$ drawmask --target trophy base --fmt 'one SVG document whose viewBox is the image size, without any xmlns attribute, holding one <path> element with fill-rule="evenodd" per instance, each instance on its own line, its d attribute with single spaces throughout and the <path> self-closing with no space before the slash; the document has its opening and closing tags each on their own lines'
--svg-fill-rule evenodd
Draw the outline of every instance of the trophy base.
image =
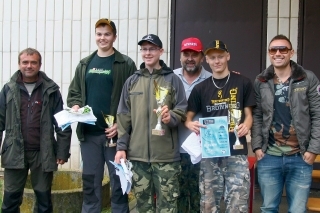
<svg viewBox="0 0 320 213">
<path fill-rule="evenodd" d="M 160 130 L 156 129 L 152 129 L 152 135 L 153 135 L 163 136 L 165 134 L 165 130 L 163 129 Z"/>
<path fill-rule="evenodd" d="M 233 149 L 235 150 L 244 149 L 244 147 L 241 143 L 240 145 L 233 145 Z"/>
<path fill-rule="evenodd" d="M 106 146 L 109 147 L 114 147 L 118 144 L 114 143 L 108 143 L 107 141 Z"/>
</svg>

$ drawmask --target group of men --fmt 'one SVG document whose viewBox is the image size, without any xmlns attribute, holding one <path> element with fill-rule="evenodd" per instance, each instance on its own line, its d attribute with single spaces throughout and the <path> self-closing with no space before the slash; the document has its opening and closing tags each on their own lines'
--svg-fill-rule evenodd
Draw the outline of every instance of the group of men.
<svg viewBox="0 0 320 213">
<path fill-rule="evenodd" d="M 252 134 L 252 148 L 257 158 L 258 176 L 263 202 L 260 212 L 278 212 L 282 191 L 285 184 L 290 212 L 304 212 L 311 183 L 312 164 L 316 156 L 320 151 L 320 130 L 320 85 L 316 75 L 290 60 L 294 53 L 290 40 L 282 35 L 275 36 L 270 42 L 268 51 L 271 65 L 256 77 L 254 84 L 247 78 L 229 70 L 230 51 L 222 40 L 214 40 L 204 49 L 200 40 L 193 37 L 184 39 L 181 44 L 181 68 L 171 70 L 160 58 L 164 50 L 160 38 L 153 34 L 146 35 L 138 43 L 143 61 L 138 70 L 132 59 L 116 50 L 113 45 L 118 35 L 114 22 L 108 19 L 99 19 L 95 25 L 95 37 L 98 50 L 79 62 L 68 92 L 67 105 L 76 111 L 86 105 L 91 106 L 97 119 L 96 125 L 79 123 L 77 127 L 77 135 L 80 142 L 83 165 L 83 198 L 82 213 L 101 213 L 101 193 L 104 165 L 107 164 L 111 185 L 111 205 L 113 213 L 129 213 L 128 195 L 122 193 L 120 182 L 114 167 L 109 161 L 120 163 L 120 159 L 129 159 L 133 165 L 133 191 L 137 201 L 136 212 L 220 212 L 220 202 L 223 197 L 226 204 L 226 212 L 248 212 L 248 204 L 250 181 L 247 156 L 248 152 L 246 136 L 251 128 Z M 36 197 L 35 212 L 52 212 L 51 191 L 52 178 L 58 164 L 63 164 L 68 160 L 71 136 L 71 127 L 61 131 L 53 115 L 63 109 L 63 102 L 58 86 L 41 71 L 41 55 L 36 49 L 28 48 L 20 52 L 18 60 L 19 69 L 4 86 L 0 94 L 0 132 L 6 132 L 1 151 L 1 161 L 4 168 L 4 197 L 1 209 L 3 213 L 19 212 L 28 171 L 31 170 L 31 181 Z M 180 147 L 191 132 L 200 133 L 200 128 L 207 128 L 198 118 L 227 116 L 229 125 L 230 157 L 201 158 L 200 163 L 193 164 L 188 153 Z M 104 120 L 103 114 L 115 116 L 115 124 L 109 128 Z M 237 125 L 231 120 L 233 110 L 241 111 Z M 201 64 L 205 59 L 212 72 L 207 72 Z M 117 142 L 117 146 L 112 146 L 107 142 L 111 139 Z M 234 146 L 237 134 L 241 145 Z"/>
</svg>

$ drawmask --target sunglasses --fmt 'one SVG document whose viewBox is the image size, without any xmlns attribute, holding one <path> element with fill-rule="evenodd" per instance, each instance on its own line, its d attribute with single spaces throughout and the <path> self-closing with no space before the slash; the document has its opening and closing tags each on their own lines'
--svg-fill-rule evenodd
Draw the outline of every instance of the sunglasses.
<svg viewBox="0 0 320 213">
<path fill-rule="evenodd" d="M 290 51 L 288 50 L 293 50 L 285 46 L 273 46 L 269 48 L 269 54 L 273 55 L 277 53 L 278 49 L 281 54 L 286 54 Z"/>
</svg>

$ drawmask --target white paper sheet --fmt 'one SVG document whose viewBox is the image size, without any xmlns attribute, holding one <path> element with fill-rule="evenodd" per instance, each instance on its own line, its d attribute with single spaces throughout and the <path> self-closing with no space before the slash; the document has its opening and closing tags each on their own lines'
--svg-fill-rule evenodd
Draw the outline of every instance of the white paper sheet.
<svg viewBox="0 0 320 213">
<path fill-rule="evenodd" d="M 73 123 L 76 122 L 80 122 L 95 125 L 96 120 L 97 120 L 95 116 L 93 114 L 91 107 L 87 106 L 80 108 L 77 113 L 71 110 L 73 109 L 67 108 L 54 115 L 59 127 L 63 128 L 61 129 L 63 130 Z M 91 110 L 90 111 L 86 113 L 84 113 L 84 109 L 86 108 Z"/>
<path fill-rule="evenodd" d="M 131 171 L 132 166 L 131 162 L 127 160 L 125 163 L 124 159 L 120 159 L 121 164 L 118 164 L 114 162 L 110 161 L 110 163 L 111 163 L 115 166 L 116 174 L 119 176 L 122 190 L 123 194 L 127 193 L 128 194 L 130 192 L 132 184 L 132 177 L 133 175 Z"/>
<path fill-rule="evenodd" d="M 189 154 L 191 158 L 191 161 L 194 165 L 195 164 L 201 161 L 202 155 L 201 147 L 200 136 L 193 132 L 186 138 L 186 139 L 182 144 L 182 148 Z"/>
</svg>

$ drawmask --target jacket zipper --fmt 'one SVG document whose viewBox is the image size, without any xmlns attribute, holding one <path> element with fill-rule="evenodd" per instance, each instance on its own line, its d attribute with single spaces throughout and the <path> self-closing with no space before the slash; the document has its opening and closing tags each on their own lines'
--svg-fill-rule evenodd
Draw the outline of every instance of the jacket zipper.
<svg viewBox="0 0 320 213">
<path fill-rule="evenodd" d="M 296 126 L 295 124 L 295 120 L 293 115 L 292 114 L 292 106 L 291 104 L 292 100 L 291 93 L 293 81 L 292 78 L 289 83 L 288 95 L 288 99 L 290 103 L 289 102 L 290 106 L 289 108 L 291 117 L 293 127 L 295 128 L 293 129 L 297 129 L 294 127 Z M 296 138 L 297 138 L 300 149 L 300 153 L 302 153 L 301 150 L 304 144 L 302 144 L 304 143 L 300 144 L 299 139 L 299 135 L 298 131 L 294 132 L 296 133 Z M 305 150 L 307 149 L 303 150 L 303 151 L 307 151 Z"/>
<path fill-rule="evenodd" d="M 270 88 L 272 92 L 273 98 L 273 105 L 272 106 L 274 106 L 275 97 L 274 84 L 268 83 Z M 269 126 L 269 130 L 270 129 L 272 124 L 274 113 L 274 107 L 273 107 L 272 112 L 272 116 L 271 121 L 268 126 Z M 268 137 L 269 139 L 269 134 Z"/>
<path fill-rule="evenodd" d="M 28 97 L 28 106 L 27 121 L 27 129 L 29 129 L 30 117 L 30 104 L 31 98 L 33 91 L 32 91 L 30 95 L 27 91 Z M 27 138 L 26 141 L 28 141 L 29 137 L 28 139 L 29 134 L 27 134 Z"/>
<path fill-rule="evenodd" d="M 148 115 L 147 113 L 148 117 L 148 123 L 149 121 L 148 128 L 149 128 L 148 131 L 148 139 L 149 137 L 148 142 L 148 162 L 150 165 L 150 144 L 151 138 L 150 129 L 151 131 L 150 127 L 151 125 L 150 116 L 150 112 L 149 110 L 151 105 L 150 102 L 150 88 L 152 81 L 152 74 L 150 74 L 149 81 L 148 96 Z"/>
</svg>

